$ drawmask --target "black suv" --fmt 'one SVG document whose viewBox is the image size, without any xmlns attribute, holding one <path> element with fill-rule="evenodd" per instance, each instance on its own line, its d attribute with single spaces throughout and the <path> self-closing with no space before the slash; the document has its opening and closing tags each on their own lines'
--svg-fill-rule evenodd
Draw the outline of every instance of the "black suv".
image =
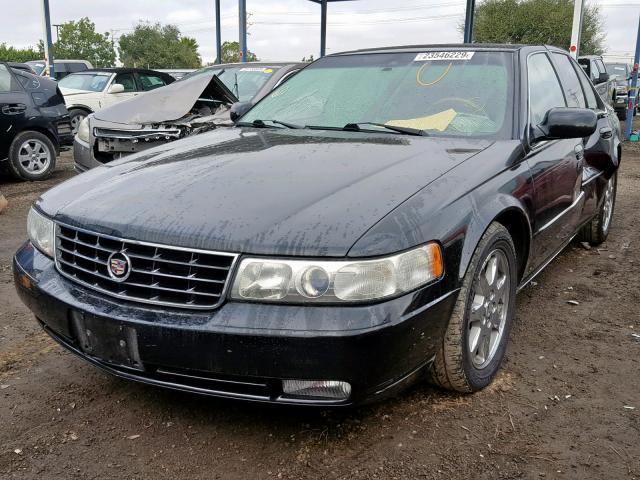
<svg viewBox="0 0 640 480">
<path fill-rule="evenodd" d="M 73 141 L 71 126 L 64 99 L 57 86 L 56 82 L 50 79 L 10 68 L 8 64 L 0 62 L 0 167 L 16 178 L 26 180 L 41 180 L 47 178 L 55 168 L 56 157 L 62 146 L 71 145 Z"/>
</svg>

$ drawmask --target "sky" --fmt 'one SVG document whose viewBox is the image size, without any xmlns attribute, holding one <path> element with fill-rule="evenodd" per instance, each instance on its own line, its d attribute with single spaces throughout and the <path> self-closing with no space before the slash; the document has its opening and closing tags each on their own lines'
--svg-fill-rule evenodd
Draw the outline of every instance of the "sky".
<svg viewBox="0 0 640 480">
<path fill-rule="evenodd" d="M 330 3 L 328 11 L 327 53 L 361 48 L 393 45 L 462 42 L 462 36 L 457 26 L 464 20 L 465 0 L 359 0 Z M 130 32 L 139 20 L 177 24 L 184 35 L 196 38 L 204 63 L 215 59 L 215 37 L 214 0 L 50 0 L 51 21 L 55 24 L 88 16 L 95 24 L 99 32 L 113 31 L 115 37 Z M 264 60 L 296 61 L 312 54 L 317 58 L 319 52 L 320 6 L 307 0 L 246 0 L 249 26 L 248 48 Z M 601 6 L 606 36 L 607 52 L 633 55 L 640 11 L 640 0 L 587 0 Z M 0 34 L 0 41 L 18 47 L 35 46 L 42 35 L 41 0 L 0 0 L 4 25 Z M 238 41 L 238 2 L 234 0 L 221 0 L 222 26 L 222 40 Z M 4 3 L 11 4 L 10 8 L 2 7 Z"/>
</svg>

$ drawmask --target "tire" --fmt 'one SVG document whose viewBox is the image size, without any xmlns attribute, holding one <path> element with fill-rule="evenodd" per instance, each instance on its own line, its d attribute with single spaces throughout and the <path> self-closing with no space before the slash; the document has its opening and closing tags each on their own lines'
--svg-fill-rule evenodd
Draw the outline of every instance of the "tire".
<svg viewBox="0 0 640 480">
<path fill-rule="evenodd" d="M 481 239 L 471 260 L 440 348 L 431 367 L 431 377 L 434 383 L 442 388 L 465 393 L 477 391 L 489 385 L 500 368 L 506 349 L 515 311 L 515 302 L 517 282 L 517 263 L 516 250 L 510 234 L 501 224 L 494 222 L 488 228 Z M 489 295 L 484 295 L 485 290 L 481 288 L 480 279 L 490 266 L 493 258 L 498 258 L 497 262 L 505 262 L 498 270 L 491 285 Z M 491 322 L 490 333 L 496 335 L 494 346 L 489 346 L 489 355 L 482 356 L 477 353 L 484 344 L 481 340 L 485 321 Z M 501 273 L 505 275 L 502 289 L 498 288 Z M 474 349 L 471 344 L 476 337 L 478 348 Z M 498 292 L 494 298 L 494 290 Z M 490 306 L 486 308 L 487 301 Z M 482 304 L 476 309 L 478 303 Z"/>
<path fill-rule="evenodd" d="M 79 109 L 70 109 L 69 112 L 70 121 L 74 137 L 77 133 L 78 128 L 83 119 L 89 115 L 86 111 Z"/>
<path fill-rule="evenodd" d="M 14 138 L 10 146 L 7 165 L 9 173 L 15 178 L 25 180 L 43 180 L 49 177 L 55 168 L 56 160 L 56 150 L 53 143 L 47 136 L 39 132 L 33 131 L 23 131 Z"/>
<path fill-rule="evenodd" d="M 601 244 L 607 239 L 609 233 L 614 211 L 617 188 L 617 172 L 615 172 L 606 184 L 603 194 L 604 198 L 598 212 L 594 218 L 582 228 L 578 234 L 578 241 L 587 242 L 594 247 Z"/>
</svg>

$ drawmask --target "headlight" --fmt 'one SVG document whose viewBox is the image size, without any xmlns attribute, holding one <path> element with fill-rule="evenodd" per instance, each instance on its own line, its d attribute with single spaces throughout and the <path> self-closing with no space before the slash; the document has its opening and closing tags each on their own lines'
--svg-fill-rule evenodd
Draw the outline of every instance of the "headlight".
<svg viewBox="0 0 640 480">
<path fill-rule="evenodd" d="M 27 227 L 28 235 L 31 241 L 36 248 L 49 257 L 53 257 L 54 253 L 54 243 L 55 239 L 54 232 L 54 222 L 40 214 L 32 207 L 29 212 L 27 219 Z"/>
<path fill-rule="evenodd" d="M 89 123 L 89 117 L 85 117 L 81 122 L 78 128 L 77 135 L 78 139 L 86 143 L 89 143 L 90 132 Z"/>
<path fill-rule="evenodd" d="M 398 254 L 384 258 L 358 261 L 330 261 L 245 258 L 240 264 L 231 292 L 231 297 L 238 300 L 247 300 L 265 302 L 296 303 L 331 303 L 375 301 L 407 292 L 442 277 L 444 270 L 441 249 L 437 243 L 429 244 Z"/>
</svg>

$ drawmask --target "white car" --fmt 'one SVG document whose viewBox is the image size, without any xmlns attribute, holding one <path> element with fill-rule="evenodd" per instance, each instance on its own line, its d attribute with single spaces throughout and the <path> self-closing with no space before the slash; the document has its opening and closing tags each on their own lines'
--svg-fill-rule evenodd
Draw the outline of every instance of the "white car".
<svg viewBox="0 0 640 480">
<path fill-rule="evenodd" d="M 103 68 L 70 74 L 57 83 L 64 97 L 67 108 L 69 112 L 73 133 L 77 133 L 78 126 L 87 115 L 100 109 L 115 104 L 133 97 L 141 93 L 170 84 L 175 80 L 172 76 L 165 73 L 151 70 L 128 68 Z"/>
</svg>

